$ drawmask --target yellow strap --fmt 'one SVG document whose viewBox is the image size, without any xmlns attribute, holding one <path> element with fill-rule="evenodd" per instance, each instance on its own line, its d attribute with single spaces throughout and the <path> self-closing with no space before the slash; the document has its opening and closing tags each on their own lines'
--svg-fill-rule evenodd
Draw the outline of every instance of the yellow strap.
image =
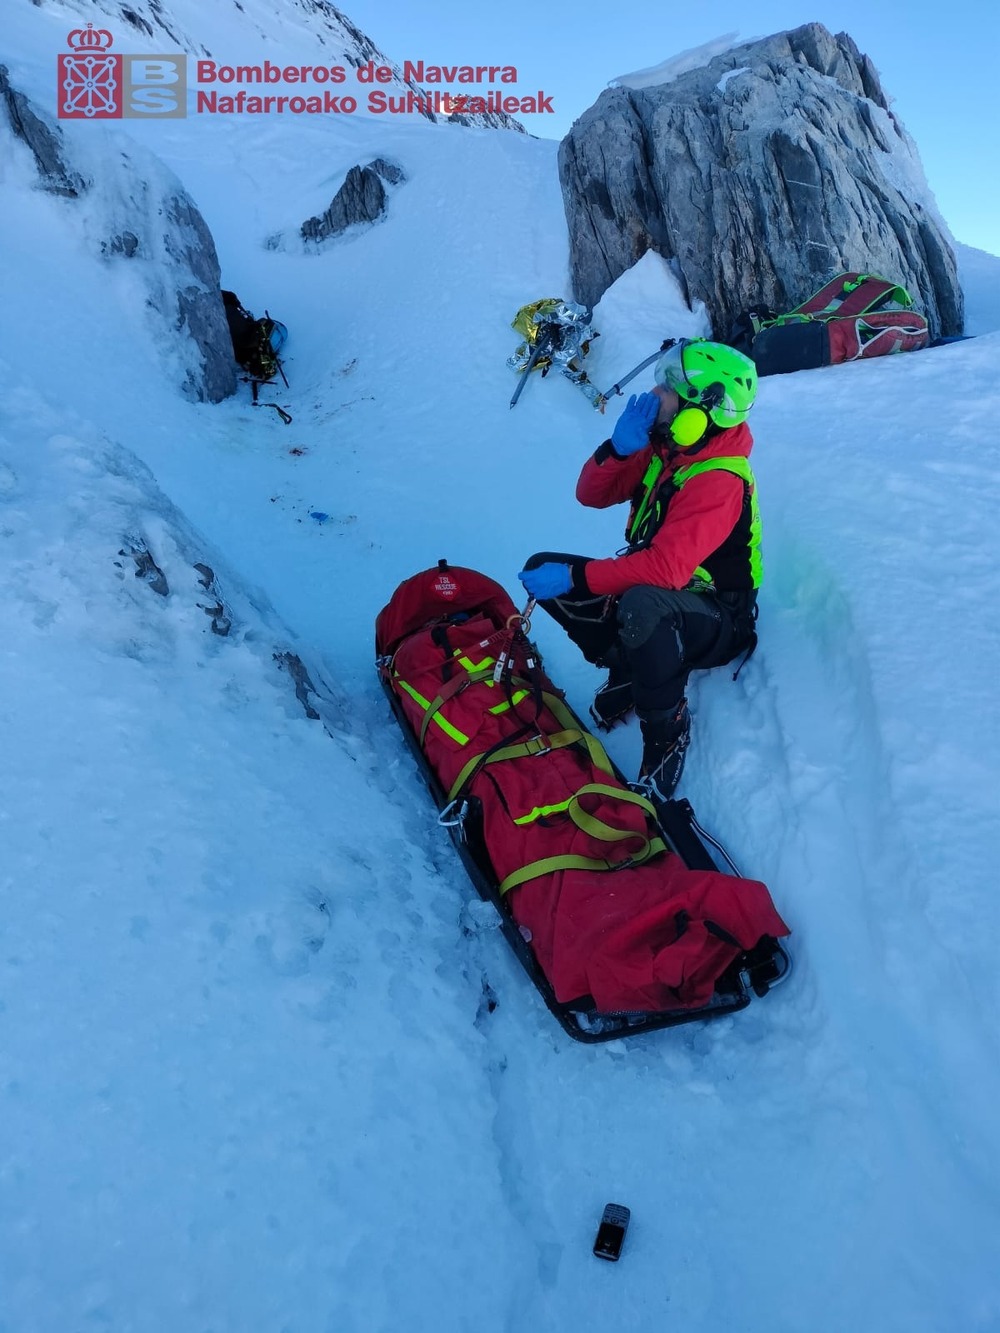
<svg viewBox="0 0 1000 1333">
<path fill-rule="evenodd" d="M 616 841 L 640 835 L 636 832 L 628 830 L 619 830 L 605 824 L 595 816 L 588 814 L 579 803 L 579 797 L 588 794 L 594 794 L 637 805 L 649 816 L 656 819 L 656 810 L 648 800 L 639 794 L 624 788 L 595 783 L 586 785 L 577 792 L 569 808 L 570 815 L 577 827 L 603 840 Z"/>
<path fill-rule="evenodd" d="M 541 818 L 566 811 L 574 797 L 571 796 L 564 801 L 550 805 L 534 807 L 529 813 L 513 820 L 515 825 L 524 826 Z"/>
<path fill-rule="evenodd" d="M 612 787 L 601 784 L 588 784 L 566 800 L 555 804 L 535 807 L 529 814 L 514 819 L 514 824 L 523 826 L 545 816 L 570 810 L 573 803 L 578 801 L 579 796 L 588 793 L 604 795 L 638 805 L 652 817 L 656 817 L 655 809 L 650 802 L 640 795 L 627 789 Z"/>
<path fill-rule="evenodd" d="M 614 870 L 643 863 L 667 847 L 659 837 L 650 838 L 640 831 L 617 829 L 585 811 L 580 804 L 580 797 L 589 794 L 600 795 L 638 805 L 649 815 L 655 817 L 655 808 L 643 796 L 625 789 L 596 783 L 585 785 L 561 807 L 567 810 L 573 822 L 580 830 L 601 841 L 618 842 L 640 839 L 639 849 L 619 861 L 586 857 L 574 854 L 566 854 L 543 858 L 507 876 L 498 888 L 501 895 L 527 881 L 559 870 L 580 869 L 592 871 Z M 514 823 L 528 822 L 524 818 Z"/>
<path fill-rule="evenodd" d="M 523 824 L 559 809 L 567 809 L 573 821 L 581 830 L 603 841 L 618 842 L 641 838 L 641 845 L 637 851 L 619 861 L 565 854 L 541 859 L 508 875 L 499 886 L 500 896 L 531 879 L 562 870 L 610 871 L 640 864 L 668 849 L 660 837 L 649 838 L 638 831 L 616 829 L 582 809 L 578 798 L 587 794 L 603 795 L 638 805 L 655 819 L 655 809 L 645 798 L 624 788 L 592 783 L 584 786 L 567 801 L 556 807 L 539 808 L 514 823 Z M 613 777 L 613 766 L 604 748 L 594 736 L 580 728 L 575 717 L 561 699 L 544 691 L 541 697 L 550 711 L 565 726 L 563 731 L 547 735 L 540 734 L 525 741 L 474 756 L 466 763 L 449 791 L 448 800 L 453 802 L 481 764 L 543 754 L 575 744 L 583 744 L 598 769 Z M 397 676 L 397 681 L 426 712 L 421 734 L 421 743 L 432 718 L 447 733 L 463 745 L 469 740 L 436 712 L 443 702 L 440 698 L 430 703 Z M 464 684 L 470 684 L 490 673 L 488 668 L 481 666 Z M 525 692 L 512 696 L 515 702 L 526 696 Z M 507 704 L 490 711 L 503 711 Z"/>
<path fill-rule="evenodd" d="M 467 685 L 485 680 L 493 674 L 489 669 L 495 662 L 494 657 L 487 657 L 478 663 L 473 663 L 470 658 L 462 654 L 460 649 L 456 649 L 453 655 L 469 675 L 458 688 L 450 692 L 443 692 L 429 703 L 410 686 L 397 677 L 398 682 L 425 711 L 424 717 L 419 735 L 419 744 L 423 747 L 427 730 L 432 719 L 436 721 L 446 733 L 461 744 L 468 743 L 469 738 L 445 720 L 436 716 L 445 701 L 461 692 Z M 506 704 L 489 711 L 496 712 L 503 711 L 511 705 Z"/>
<path fill-rule="evenodd" d="M 602 744 L 589 732 L 583 731 L 582 740 L 587 749 L 592 761 L 597 768 L 609 776 L 614 776 L 614 767 Z M 578 727 L 578 721 L 562 700 L 547 692 L 543 692 L 542 697 L 545 704 L 564 728 Z"/>
<path fill-rule="evenodd" d="M 456 649 L 453 656 L 465 670 L 471 673 L 495 664 L 495 658 L 488 656 L 478 663 L 473 663 L 468 656 L 462 654 L 460 649 Z"/>
<path fill-rule="evenodd" d="M 493 715 L 499 715 L 506 711 L 513 705 L 514 706 L 530 694 L 528 690 L 518 690 L 513 693 L 510 702 L 504 702 L 489 709 L 489 712 Z"/>
<path fill-rule="evenodd" d="M 463 768 L 450 789 L 448 801 L 455 800 L 466 784 L 474 775 L 481 763 L 491 763 L 506 759 L 535 756 L 576 743 L 584 744 L 595 767 L 609 776 L 614 776 L 613 766 L 604 748 L 592 734 L 580 728 L 578 720 L 561 700 L 549 692 L 542 692 L 542 700 L 565 729 L 549 736 L 541 734 L 521 744 L 501 748 L 484 758 L 482 753 L 470 759 Z"/>
<path fill-rule="evenodd" d="M 664 467 L 663 458 L 658 454 L 654 454 L 640 483 L 644 489 L 643 497 L 634 517 L 630 522 L 626 534 L 627 540 L 631 541 L 646 517 L 649 506 Z"/>
<path fill-rule="evenodd" d="M 425 733 L 427 724 L 432 718 L 445 733 L 459 744 L 464 745 L 469 742 L 469 737 L 453 726 L 441 716 L 436 714 L 436 710 L 425 715 L 425 724 L 421 731 L 421 744 Z M 395 674 L 395 683 L 402 689 L 425 711 L 431 709 L 431 704 L 409 684 Z"/>
<path fill-rule="evenodd" d="M 419 744 L 423 747 L 427 730 L 432 720 L 437 721 L 447 733 L 455 738 L 462 734 L 438 716 L 438 711 L 447 700 L 455 697 L 469 685 L 483 680 L 492 675 L 489 664 L 484 663 L 476 670 L 472 670 L 457 688 L 447 693 L 443 692 L 427 705 L 419 736 Z M 461 743 L 467 743 L 468 739 L 466 736 Z"/>
<path fill-rule="evenodd" d="M 532 879 L 559 871 L 576 869 L 598 872 L 618 870 L 641 864 L 661 852 L 667 852 L 666 844 L 658 837 L 644 840 L 644 847 L 637 853 L 618 862 L 593 858 L 572 854 L 558 855 L 538 860 L 508 875 L 500 884 L 498 891 L 501 896 L 512 889 Z"/>
<path fill-rule="evenodd" d="M 470 759 L 460 772 L 449 792 L 448 801 L 454 801 L 480 764 L 498 762 L 503 760 L 534 756 L 581 742 L 585 736 L 578 728 L 547 735 L 540 734 L 524 742 L 500 748 L 484 758 L 482 753 Z"/>
</svg>

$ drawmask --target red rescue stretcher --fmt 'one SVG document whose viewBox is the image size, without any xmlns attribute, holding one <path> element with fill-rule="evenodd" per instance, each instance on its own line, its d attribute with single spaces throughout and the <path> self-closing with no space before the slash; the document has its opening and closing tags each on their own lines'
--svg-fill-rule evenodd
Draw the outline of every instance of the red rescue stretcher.
<svg viewBox="0 0 1000 1333">
<path fill-rule="evenodd" d="M 496 906 L 505 936 L 550 1009 L 570 1037 L 590 1042 L 734 1013 L 788 975 L 790 960 L 780 941 L 788 932 L 763 883 L 719 872 L 699 836 L 687 801 L 653 804 L 631 787 L 547 676 L 527 635 L 528 624 L 501 586 L 477 571 L 440 563 L 402 583 L 376 620 L 376 654 L 382 685 L 478 893 Z"/>
</svg>

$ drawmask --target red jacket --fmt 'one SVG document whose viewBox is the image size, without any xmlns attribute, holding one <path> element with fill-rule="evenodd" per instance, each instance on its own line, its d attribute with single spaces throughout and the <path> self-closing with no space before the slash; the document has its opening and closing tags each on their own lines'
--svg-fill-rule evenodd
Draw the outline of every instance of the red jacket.
<svg viewBox="0 0 1000 1333">
<path fill-rule="evenodd" d="M 716 470 L 694 476 L 671 499 L 663 522 L 646 549 L 618 557 L 589 561 L 582 568 L 588 589 L 595 594 L 616 595 L 635 585 L 651 585 L 674 589 L 685 588 L 700 565 L 723 544 L 739 520 L 744 498 L 744 482 L 731 472 Z M 588 507 L 606 508 L 632 499 L 629 522 L 635 510 L 635 496 L 654 452 L 652 445 L 627 458 L 619 460 L 613 453 L 599 463 L 593 455 L 583 467 L 576 489 L 577 500 Z M 673 458 L 668 457 L 659 483 L 662 487 L 673 474 L 695 462 L 720 457 L 750 457 L 753 441 L 748 425 L 740 424 L 717 434 L 706 447 L 693 454 L 688 450 L 677 450 Z"/>
</svg>

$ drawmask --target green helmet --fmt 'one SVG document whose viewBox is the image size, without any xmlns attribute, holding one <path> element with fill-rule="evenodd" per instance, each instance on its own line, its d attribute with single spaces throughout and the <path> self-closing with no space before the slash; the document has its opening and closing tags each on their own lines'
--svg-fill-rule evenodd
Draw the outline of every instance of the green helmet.
<svg viewBox="0 0 1000 1333">
<path fill-rule="evenodd" d="M 656 383 L 675 391 L 683 401 L 703 408 L 714 425 L 720 428 L 728 428 L 745 422 L 755 398 L 758 373 L 752 360 L 734 348 L 715 342 L 698 339 L 682 340 L 666 352 L 656 365 L 654 376 Z"/>
</svg>

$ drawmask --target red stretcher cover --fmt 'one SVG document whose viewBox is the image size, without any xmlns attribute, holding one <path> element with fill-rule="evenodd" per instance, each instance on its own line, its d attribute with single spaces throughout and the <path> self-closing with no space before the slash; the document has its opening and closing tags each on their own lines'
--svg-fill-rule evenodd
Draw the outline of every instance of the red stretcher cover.
<svg viewBox="0 0 1000 1333">
<path fill-rule="evenodd" d="M 376 621 L 376 644 L 382 676 L 393 690 L 433 772 L 449 796 L 481 802 L 485 845 L 506 905 L 529 942 L 560 1003 L 590 995 L 601 1012 L 653 1012 L 702 1007 L 710 1002 L 717 980 L 733 960 L 765 936 L 779 938 L 789 933 L 761 882 L 688 868 L 661 842 L 652 807 L 620 782 L 599 743 L 585 729 L 532 659 L 517 609 L 501 586 L 469 568 L 437 568 L 420 573 L 402 583 Z"/>
</svg>

